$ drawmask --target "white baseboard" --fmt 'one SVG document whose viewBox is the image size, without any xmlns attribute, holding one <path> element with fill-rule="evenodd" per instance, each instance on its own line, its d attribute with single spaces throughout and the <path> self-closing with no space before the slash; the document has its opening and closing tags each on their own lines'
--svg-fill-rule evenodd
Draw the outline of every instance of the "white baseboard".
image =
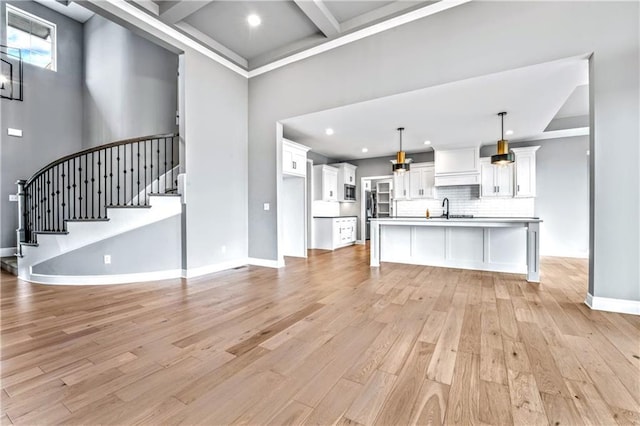
<svg viewBox="0 0 640 426">
<path fill-rule="evenodd" d="M 284 259 L 283 259 L 279 261 L 275 260 L 271 260 L 256 258 L 248 258 L 248 264 L 256 266 L 268 267 L 273 268 L 281 268 L 285 266 Z"/>
<path fill-rule="evenodd" d="M 640 315 L 640 301 L 630 300 L 599 297 L 595 297 L 588 293 L 586 297 L 585 304 L 592 309 L 597 310 L 636 315 Z"/>
<path fill-rule="evenodd" d="M 191 278 L 214 273 L 238 267 L 247 265 L 249 263 L 246 258 L 242 258 L 218 263 L 195 268 L 185 269 L 182 270 L 182 278 Z"/>
<path fill-rule="evenodd" d="M 182 270 L 178 269 L 171 270 L 150 272 L 128 274 L 106 275 L 95 275 L 73 276 L 35 274 L 31 274 L 29 278 L 23 277 L 18 277 L 31 283 L 53 285 L 99 285 L 118 284 L 135 283 L 160 280 L 169 279 L 180 278 Z"/>
<path fill-rule="evenodd" d="M 0 257 L 5 257 L 14 256 L 16 253 L 17 248 L 15 247 L 9 247 L 5 248 L 0 248 Z"/>
</svg>

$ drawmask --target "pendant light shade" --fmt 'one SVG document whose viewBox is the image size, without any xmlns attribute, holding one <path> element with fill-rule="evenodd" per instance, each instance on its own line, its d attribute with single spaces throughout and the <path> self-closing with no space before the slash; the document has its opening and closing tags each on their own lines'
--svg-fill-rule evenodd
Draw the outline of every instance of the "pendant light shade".
<svg viewBox="0 0 640 426">
<path fill-rule="evenodd" d="M 397 153 L 396 160 L 391 160 L 392 164 L 392 171 L 395 173 L 404 173 L 410 170 L 410 164 L 412 161 L 412 159 L 406 158 L 406 153 L 402 149 L 402 133 L 404 130 L 403 126 L 396 129 L 399 131 L 400 149 Z"/>
<path fill-rule="evenodd" d="M 501 139 L 497 143 L 497 154 L 491 156 L 491 163 L 493 164 L 500 165 L 512 163 L 514 162 L 514 153 L 509 152 L 508 141 L 504 139 L 504 116 L 508 113 L 504 112 L 497 113 L 501 118 Z"/>
</svg>

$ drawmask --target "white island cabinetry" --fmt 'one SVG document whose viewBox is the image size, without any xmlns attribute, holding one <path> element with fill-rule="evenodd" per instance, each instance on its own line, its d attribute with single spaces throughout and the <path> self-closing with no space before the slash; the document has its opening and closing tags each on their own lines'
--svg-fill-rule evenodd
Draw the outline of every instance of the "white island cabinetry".
<svg viewBox="0 0 640 426">
<path fill-rule="evenodd" d="M 380 266 L 380 262 L 389 262 L 525 274 L 529 282 L 540 282 L 539 265 L 539 218 L 483 218 L 463 219 L 387 218 L 371 220 L 371 239 L 370 246 L 371 266 L 376 267 Z"/>
<path fill-rule="evenodd" d="M 355 244 L 356 239 L 357 217 L 314 217 L 314 248 L 319 249 L 331 250 Z"/>
</svg>

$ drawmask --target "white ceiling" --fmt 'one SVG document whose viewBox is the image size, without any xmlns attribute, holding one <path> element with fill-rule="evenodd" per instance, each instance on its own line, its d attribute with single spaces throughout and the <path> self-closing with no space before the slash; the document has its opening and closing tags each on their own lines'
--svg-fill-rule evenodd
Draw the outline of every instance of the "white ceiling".
<svg viewBox="0 0 640 426">
<path fill-rule="evenodd" d="M 213 0 L 128 0 L 145 13 L 152 15 L 246 70 L 251 71 L 284 58 L 407 13 L 423 10 L 426 16 L 431 9 L 434 14 L 449 7 L 429 7 L 440 1 L 425 0 Z M 262 25 L 252 28 L 247 24 L 248 14 L 257 14 L 262 19 Z M 462 3 L 456 2 L 451 7 Z"/>
<path fill-rule="evenodd" d="M 257 56 L 306 38 L 315 36 L 319 39 L 324 38 L 317 28 L 293 1 L 214 1 L 185 19 L 185 22 L 222 44 L 247 60 L 251 60 Z M 262 24 L 254 29 L 247 24 L 247 16 L 251 14 L 256 14 L 262 18 Z"/>
<path fill-rule="evenodd" d="M 420 152 L 429 149 L 423 141 L 430 140 L 434 149 L 483 145 L 493 143 L 500 138 L 500 122 L 497 113 L 501 111 L 509 112 L 505 119 L 505 130 L 512 129 L 515 133 L 506 139 L 519 140 L 539 136 L 573 92 L 575 88 L 588 82 L 588 66 L 586 60 L 566 60 L 537 65 L 432 87 L 283 120 L 286 137 L 310 147 L 315 151 L 333 158 L 346 159 L 368 158 L 395 154 L 398 149 L 398 138 L 397 127 L 405 126 L 404 139 L 404 149 L 408 152 Z M 325 134 L 325 128 L 332 128 L 335 132 L 331 137 Z M 362 148 L 368 148 L 368 153 L 362 153 Z"/>
<path fill-rule="evenodd" d="M 575 89 L 561 108 L 556 115 L 556 118 L 563 118 L 589 115 L 589 88 L 588 84 L 577 86 Z"/>
</svg>

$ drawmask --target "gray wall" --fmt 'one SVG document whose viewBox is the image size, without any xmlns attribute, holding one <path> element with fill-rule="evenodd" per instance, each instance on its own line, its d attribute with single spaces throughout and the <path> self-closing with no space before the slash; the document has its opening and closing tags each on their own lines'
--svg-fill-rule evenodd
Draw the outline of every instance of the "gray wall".
<svg viewBox="0 0 640 426">
<path fill-rule="evenodd" d="M 1 112 L 0 149 L 0 248 L 16 247 L 15 231 L 17 227 L 17 203 L 7 201 L 10 194 L 15 194 L 17 190 L 15 183 L 17 179 L 27 179 L 45 165 L 63 156 L 82 149 L 82 101 L 83 79 L 82 65 L 83 49 L 83 33 L 82 24 L 31 1 L 7 2 L 56 24 L 58 45 L 57 72 L 44 69 L 28 64 L 24 64 L 24 101 L 1 99 L 0 104 Z M 2 18 L 2 44 L 7 44 L 4 24 L 5 10 L 5 1 L 0 6 L 0 14 Z M 22 138 L 9 137 L 6 130 L 10 127 L 24 130 Z"/>
<path fill-rule="evenodd" d="M 198 53 L 188 50 L 185 54 L 185 135 L 187 187 L 186 192 L 186 268 L 191 269 L 246 258 L 248 237 L 247 226 L 247 80 Z"/>
<path fill-rule="evenodd" d="M 40 274 L 63 275 L 108 275 L 141 273 L 181 269 L 181 260 L 180 229 L 181 217 L 177 215 L 149 225 L 72 251 L 33 266 L 33 272 Z M 112 264 L 104 264 L 104 254 L 111 254 Z"/>
<path fill-rule="evenodd" d="M 592 53 L 590 78 L 593 131 L 590 138 L 592 181 L 591 189 L 593 246 L 590 291 L 595 296 L 640 300 L 640 220 L 640 174 L 637 165 L 640 158 L 640 137 L 636 119 L 640 114 L 639 54 L 640 50 L 638 14 L 640 5 L 636 2 L 472 2 L 341 47 L 250 79 L 249 88 L 249 214 L 250 256 L 277 260 L 277 224 L 275 208 L 268 212 L 262 210 L 262 202 L 276 203 L 277 174 L 275 122 L 290 117 L 435 85 L 573 56 Z M 613 218 L 610 206 L 619 206 Z M 617 149 L 611 149 L 612 140 Z"/>
<path fill-rule="evenodd" d="M 589 226 L 588 161 L 589 140 L 588 136 L 572 137 L 510 144 L 511 148 L 531 146 L 541 146 L 536 153 L 537 193 L 535 201 L 535 214 L 544 221 L 541 226 L 541 241 L 548 247 L 540 247 L 547 255 L 587 257 L 589 248 Z M 495 146 L 486 146 L 481 148 L 481 156 L 489 156 L 495 154 Z"/>
<path fill-rule="evenodd" d="M 85 48 L 84 53 L 85 84 L 84 101 L 84 144 L 89 147 L 124 139 L 157 134 L 176 132 L 177 86 L 178 56 L 167 50 L 98 15 L 94 15 L 84 25 Z"/>
</svg>

